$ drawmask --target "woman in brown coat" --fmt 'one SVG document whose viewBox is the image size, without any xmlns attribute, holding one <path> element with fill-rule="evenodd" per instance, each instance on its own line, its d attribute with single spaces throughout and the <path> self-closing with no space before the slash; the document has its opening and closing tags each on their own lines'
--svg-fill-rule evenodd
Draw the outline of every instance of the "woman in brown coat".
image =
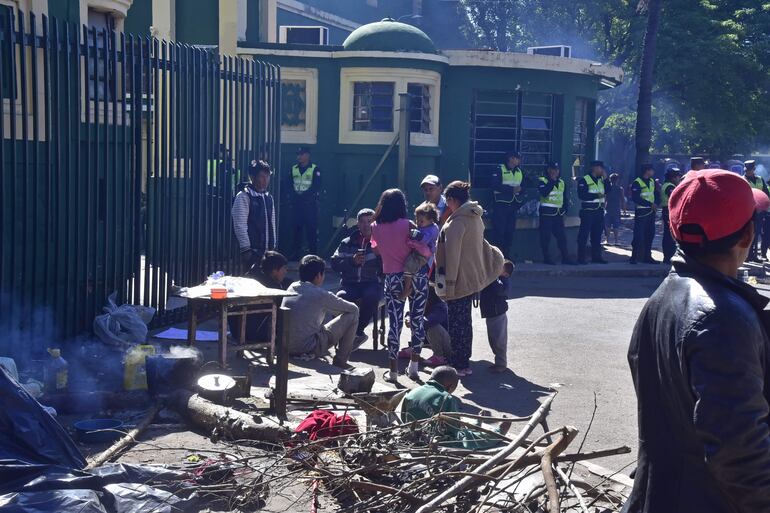
<svg viewBox="0 0 770 513">
<path fill-rule="evenodd" d="M 469 200 L 470 183 L 455 181 L 447 186 L 445 193 L 447 208 L 451 213 L 442 228 L 437 245 L 436 260 L 436 293 L 447 302 L 449 330 L 452 348 L 450 364 L 457 369 L 459 375 L 464 376 L 471 374 L 469 363 L 472 347 L 472 330 L 471 317 L 472 301 L 475 295 L 499 277 L 503 268 L 504 259 L 500 250 L 487 242 L 484 238 L 483 210 L 477 202 Z"/>
</svg>

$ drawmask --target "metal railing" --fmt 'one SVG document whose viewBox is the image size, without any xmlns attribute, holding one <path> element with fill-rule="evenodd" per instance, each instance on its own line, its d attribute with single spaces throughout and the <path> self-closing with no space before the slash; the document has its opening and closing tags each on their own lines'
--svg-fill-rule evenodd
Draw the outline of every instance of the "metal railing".
<svg viewBox="0 0 770 513">
<path fill-rule="evenodd" d="M 263 158 L 280 169 L 280 71 L 276 66 L 256 61 L 219 55 L 216 51 L 66 23 L 21 12 L 7 16 L 0 30 L 0 103 L 3 117 L 0 130 L 0 339 L 31 346 L 37 330 L 62 339 L 87 331 L 110 293 L 117 290 L 118 301 L 156 307 L 158 323 L 173 319 L 166 307 L 171 285 L 194 285 L 216 270 L 235 272 L 238 262 L 230 215 L 232 201 L 252 159 Z"/>
</svg>

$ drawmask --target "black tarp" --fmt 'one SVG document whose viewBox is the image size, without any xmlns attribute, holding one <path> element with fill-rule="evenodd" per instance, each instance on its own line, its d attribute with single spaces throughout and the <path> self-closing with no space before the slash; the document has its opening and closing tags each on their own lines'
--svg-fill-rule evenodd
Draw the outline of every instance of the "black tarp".
<svg viewBox="0 0 770 513">
<path fill-rule="evenodd" d="M 187 473 L 158 467 L 124 464 L 110 464 L 85 472 L 86 461 L 67 433 L 22 386 L 0 367 L 0 513 L 46 513 L 75 511 L 81 513 L 169 513 L 173 511 L 195 511 L 196 497 L 185 490 Z"/>
</svg>

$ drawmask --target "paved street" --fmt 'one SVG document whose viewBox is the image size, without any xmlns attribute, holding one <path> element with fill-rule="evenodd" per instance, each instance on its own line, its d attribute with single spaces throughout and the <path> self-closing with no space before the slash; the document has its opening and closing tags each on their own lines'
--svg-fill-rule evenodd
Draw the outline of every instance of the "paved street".
<svg viewBox="0 0 770 513">
<path fill-rule="evenodd" d="M 478 407 L 515 415 L 529 415 L 538 407 L 540 399 L 552 386 L 560 390 L 548 420 L 551 428 L 567 424 L 579 427 L 581 440 L 592 415 L 595 391 L 597 399 L 596 417 L 582 450 L 591 450 L 629 444 L 633 450 L 632 454 L 597 460 L 598 464 L 615 471 L 636 459 L 636 401 L 626 359 L 627 348 L 633 325 L 644 303 L 660 282 L 660 278 L 600 278 L 540 276 L 520 278 L 513 282 L 509 314 L 509 360 L 513 373 L 498 375 L 489 374 L 485 369 L 494 359 L 487 342 L 485 323 L 474 309 L 474 344 L 472 361 L 473 375 L 463 379 L 457 393 L 469 408 Z M 385 365 L 384 352 L 374 353 L 367 344 L 352 355 L 352 364 Z M 409 387 L 415 384 L 402 375 L 399 383 Z"/>
</svg>

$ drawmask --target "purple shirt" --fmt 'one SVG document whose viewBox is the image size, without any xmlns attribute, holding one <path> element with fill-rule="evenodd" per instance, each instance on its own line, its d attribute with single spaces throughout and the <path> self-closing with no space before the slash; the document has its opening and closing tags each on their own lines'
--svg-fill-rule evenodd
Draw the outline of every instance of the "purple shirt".
<svg viewBox="0 0 770 513">
<path fill-rule="evenodd" d="M 372 231 L 371 244 L 373 248 L 377 248 L 382 259 L 383 271 L 386 274 L 398 273 L 404 271 L 404 263 L 411 250 L 407 243 L 410 231 L 410 225 L 407 219 L 403 218 L 390 223 L 384 223 L 380 224 L 377 222 L 372 223 Z"/>
</svg>

